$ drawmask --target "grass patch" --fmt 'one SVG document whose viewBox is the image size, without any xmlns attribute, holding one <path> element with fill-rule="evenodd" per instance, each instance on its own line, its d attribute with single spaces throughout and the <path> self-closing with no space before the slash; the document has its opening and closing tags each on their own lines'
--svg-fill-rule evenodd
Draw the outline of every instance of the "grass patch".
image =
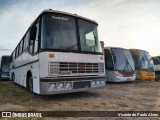
<svg viewBox="0 0 160 120">
<path fill-rule="evenodd" d="M 11 82 L 9 81 L 5 81 L 7 82 L 0 82 L 0 96 L 4 99 L 0 99 L 0 103 L 2 104 L 5 103 L 18 104 L 23 105 L 24 103 L 24 106 L 26 102 L 30 102 L 30 101 L 32 102 L 33 97 L 34 99 L 34 95 L 29 93 L 25 88 L 19 87 L 21 86 L 11 84 Z"/>
</svg>

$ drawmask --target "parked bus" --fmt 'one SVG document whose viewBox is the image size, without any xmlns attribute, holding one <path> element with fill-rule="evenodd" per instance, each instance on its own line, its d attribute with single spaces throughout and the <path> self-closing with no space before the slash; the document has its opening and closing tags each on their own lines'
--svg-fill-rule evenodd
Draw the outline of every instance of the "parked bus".
<svg viewBox="0 0 160 120">
<path fill-rule="evenodd" d="M 135 65 L 136 75 L 136 79 L 141 80 L 155 80 L 155 75 L 153 63 L 153 59 L 152 61 L 151 58 L 148 52 L 143 50 L 135 49 L 131 49 L 129 50 L 133 58 Z"/>
<path fill-rule="evenodd" d="M 152 57 L 153 63 L 154 63 L 155 75 L 155 80 L 160 80 L 160 56 L 154 56 L 156 57 Z"/>
<path fill-rule="evenodd" d="M 104 51 L 105 61 L 106 77 L 106 81 L 115 82 L 133 81 L 134 81 L 136 77 L 135 73 L 135 69 L 134 62 L 130 53 L 129 50 L 123 48 L 115 47 L 105 47 Z"/>
<path fill-rule="evenodd" d="M 2 80 L 4 80 L 8 79 L 9 81 L 10 76 L 9 71 L 11 59 L 10 58 L 12 57 L 8 56 L 2 56 L 1 59 L 1 74 L 0 75 L 2 76 L 0 76 Z"/>
<path fill-rule="evenodd" d="M 105 86 L 105 78 L 104 59 L 102 51 L 98 37 L 97 29 L 98 25 L 95 21 L 77 15 L 59 11 L 51 10 L 44 10 L 36 19 L 31 25 L 23 37 L 14 50 L 11 55 L 13 59 L 10 65 L 11 73 L 10 77 L 14 82 L 27 88 L 31 92 L 38 94 L 45 94 L 43 95 L 52 94 L 67 93 L 71 92 L 86 91 L 86 90 L 100 88 Z"/>
</svg>

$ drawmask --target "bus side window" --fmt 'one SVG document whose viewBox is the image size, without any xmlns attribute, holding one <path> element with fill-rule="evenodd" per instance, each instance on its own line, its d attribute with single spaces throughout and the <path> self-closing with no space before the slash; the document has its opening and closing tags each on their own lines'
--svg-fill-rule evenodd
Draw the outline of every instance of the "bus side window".
<svg viewBox="0 0 160 120">
<path fill-rule="evenodd" d="M 32 55 L 33 53 L 33 43 L 34 45 L 33 40 L 30 40 L 29 45 L 29 51 Z"/>
<path fill-rule="evenodd" d="M 135 69 L 138 70 L 139 69 L 139 65 L 138 58 L 135 51 L 133 50 L 129 50 L 131 54 L 135 65 Z"/>
<path fill-rule="evenodd" d="M 154 65 L 158 65 L 159 64 L 159 60 L 155 58 L 154 60 L 153 58 L 153 61 Z"/>
<path fill-rule="evenodd" d="M 23 50 L 26 50 L 27 46 L 28 48 L 28 43 L 30 35 L 30 31 L 31 30 L 27 31 L 26 36 L 25 34 L 24 41 Z"/>
<path fill-rule="evenodd" d="M 39 31 L 39 21 L 36 25 L 37 28 L 36 33 L 36 38 L 34 42 L 34 52 L 35 54 L 38 50 L 38 43 Z"/>
<path fill-rule="evenodd" d="M 106 70 L 114 70 L 113 62 L 112 59 L 109 49 L 106 49 L 105 52 L 105 66 Z"/>
<path fill-rule="evenodd" d="M 19 53 L 19 44 L 16 49 L 16 59 L 18 57 Z"/>
<path fill-rule="evenodd" d="M 31 28 L 30 32 L 31 38 L 30 36 L 29 48 L 29 52 L 32 54 L 36 53 L 38 50 L 38 43 L 39 29 L 39 22 L 38 22 Z M 34 39 L 34 40 L 33 41 L 33 39 Z"/>
<path fill-rule="evenodd" d="M 20 46 L 19 50 L 19 54 L 21 54 L 23 51 L 22 52 L 23 48 L 23 39 L 22 39 L 19 46 Z"/>
</svg>

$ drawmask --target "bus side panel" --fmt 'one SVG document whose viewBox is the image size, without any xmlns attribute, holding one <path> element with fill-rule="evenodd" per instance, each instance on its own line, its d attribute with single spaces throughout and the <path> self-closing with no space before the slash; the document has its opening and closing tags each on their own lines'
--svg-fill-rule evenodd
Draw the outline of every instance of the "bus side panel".
<svg viewBox="0 0 160 120">
<path fill-rule="evenodd" d="M 19 67 L 21 64 L 20 65 L 21 57 L 22 56 L 20 56 L 16 58 L 15 63 L 15 68 L 14 72 L 15 76 L 15 82 L 19 84 L 20 84 L 20 72 Z"/>
<path fill-rule="evenodd" d="M 28 87 L 26 85 L 26 81 L 27 75 L 26 77 L 27 73 L 27 70 L 28 72 L 29 66 L 24 64 L 27 64 L 28 63 L 28 59 L 29 53 L 28 55 L 28 50 L 24 52 L 21 56 L 22 56 L 21 61 L 21 65 L 24 65 L 24 66 L 21 67 L 21 74 L 22 84 L 24 87 Z"/>
<path fill-rule="evenodd" d="M 15 60 L 15 61 L 10 64 L 11 71 L 10 71 L 11 73 L 10 78 L 12 78 L 13 73 L 15 76 L 15 81 L 16 83 L 25 87 L 27 87 L 27 73 L 30 71 L 32 75 L 33 79 L 33 92 L 38 93 L 39 93 L 40 89 L 39 91 L 39 67 L 38 54 L 34 55 L 33 56 L 28 53 L 28 51 L 23 52 L 20 56 L 18 56 Z"/>
<path fill-rule="evenodd" d="M 32 76 L 33 80 L 33 92 L 39 94 L 40 92 L 40 88 L 39 84 L 40 86 L 39 75 L 39 57 L 38 56 L 40 55 L 37 54 L 33 56 L 29 54 L 28 61 L 30 64 L 28 65 L 29 67 L 28 66 L 28 71 L 26 72 L 31 71 Z"/>
<path fill-rule="evenodd" d="M 136 79 L 139 80 L 155 80 L 155 72 L 151 72 L 139 70 L 136 70 Z"/>
<path fill-rule="evenodd" d="M 36 62 L 32 64 L 31 73 L 32 71 L 33 83 L 33 92 L 37 93 L 38 95 L 40 92 L 40 84 L 39 71 L 39 62 Z"/>
<path fill-rule="evenodd" d="M 18 68 L 17 68 L 14 70 L 13 70 L 12 74 L 14 71 L 15 77 L 15 82 L 25 87 L 26 87 L 26 82 L 25 84 L 26 78 L 26 76 L 27 66 L 23 66 Z"/>
</svg>

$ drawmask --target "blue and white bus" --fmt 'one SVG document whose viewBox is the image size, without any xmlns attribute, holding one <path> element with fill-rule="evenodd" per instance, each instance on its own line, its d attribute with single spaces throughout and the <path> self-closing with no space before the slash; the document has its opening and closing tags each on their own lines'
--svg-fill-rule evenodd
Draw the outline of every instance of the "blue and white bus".
<svg viewBox="0 0 160 120">
<path fill-rule="evenodd" d="M 1 69 L 0 76 L 1 74 L 0 78 L 1 76 L 1 80 L 5 80 L 8 79 L 9 81 L 10 75 L 9 71 L 10 67 L 11 57 L 9 56 L 2 56 L 1 59 Z"/>
</svg>

